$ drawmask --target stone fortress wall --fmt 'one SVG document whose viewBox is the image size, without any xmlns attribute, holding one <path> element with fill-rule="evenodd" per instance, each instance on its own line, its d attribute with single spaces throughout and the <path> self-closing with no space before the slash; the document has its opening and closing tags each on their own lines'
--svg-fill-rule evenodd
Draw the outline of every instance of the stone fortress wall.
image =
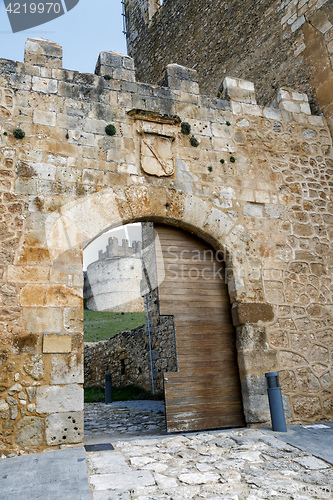
<svg viewBox="0 0 333 500">
<path fill-rule="evenodd" d="M 276 108 L 258 105 L 253 83 L 237 78 L 225 78 L 220 98 L 201 95 L 195 70 L 168 64 L 163 87 L 137 82 L 132 58 L 111 52 L 100 53 L 95 74 L 84 74 L 62 69 L 62 49 L 58 44 L 42 39 L 31 39 L 26 43 L 24 62 L 0 60 L 1 135 L 0 154 L 0 200 L 1 234 L 0 391 L 1 453 L 32 451 L 83 441 L 83 351 L 82 248 L 99 235 L 113 227 L 132 222 L 153 221 L 174 225 L 200 236 L 225 256 L 230 302 L 236 334 L 237 352 L 246 424 L 262 424 L 267 401 L 264 372 L 279 370 L 290 413 L 289 423 L 332 419 L 332 335 L 333 323 L 332 272 L 332 179 L 333 169 L 332 140 L 326 116 L 312 116 L 306 94 L 286 88 L 277 91 Z M 196 142 L 192 145 L 188 136 L 181 132 L 181 122 L 189 123 Z M 111 137 L 105 134 L 105 125 L 113 123 L 117 133 Z M 26 134 L 19 140 L 12 133 L 20 127 Z"/>
<path fill-rule="evenodd" d="M 163 372 L 176 371 L 176 365 L 174 331 L 172 318 L 165 316 L 160 316 L 155 308 L 154 313 L 150 311 L 151 322 L 148 328 L 145 324 L 130 331 L 121 332 L 108 340 L 84 344 L 84 387 L 91 387 L 95 386 L 104 387 L 105 381 L 105 373 L 110 373 L 112 377 L 112 385 L 117 388 L 126 385 L 134 385 L 141 387 L 150 392 L 163 392 Z"/>
<path fill-rule="evenodd" d="M 225 75 L 251 80 L 255 84 L 258 103 L 268 106 L 273 100 L 278 88 L 286 86 L 308 95 L 312 113 L 324 112 L 333 132 L 333 43 L 332 39 L 333 11 L 331 0 L 264 0 L 260 1 L 240 0 L 232 2 L 224 0 L 164 0 L 161 7 L 159 0 L 126 0 L 126 13 L 128 53 L 135 61 L 137 80 L 147 82 L 162 82 L 164 69 L 168 64 L 175 63 L 195 69 L 198 73 L 198 80 L 202 94 L 217 96 Z"/>
<path fill-rule="evenodd" d="M 142 277 L 142 270 L 141 257 L 142 243 L 134 240 L 130 246 L 128 240 L 122 239 L 122 245 L 119 245 L 117 237 L 110 237 L 105 252 L 100 249 L 98 260 L 90 264 L 87 268 L 84 286 L 86 303 L 86 307 L 91 310 L 98 311 L 129 312 L 139 312 L 143 311 L 143 300 L 140 293 L 140 284 Z"/>
</svg>

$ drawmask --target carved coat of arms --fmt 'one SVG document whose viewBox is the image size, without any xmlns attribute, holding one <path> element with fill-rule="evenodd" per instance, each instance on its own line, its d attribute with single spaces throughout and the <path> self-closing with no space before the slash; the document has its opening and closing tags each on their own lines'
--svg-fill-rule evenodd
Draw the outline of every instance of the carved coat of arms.
<svg viewBox="0 0 333 500">
<path fill-rule="evenodd" d="M 173 142 L 176 136 L 175 125 L 181 122 L 179 116 L 161 115 L 155 112 L 142 110 L 130 110 L 127 114 L 137 121 L 137 132 L 140 137 L 140 154 L 141 168 L 145 173 L 159 177 L 172 176 L 175 170 L 173 155 Z"/>
<path fill-rule="evenodd" d="M 150 133 L 150 134 L 142 132 L 141 141 L 141 167 L 147 174 L 154 175 L 159 177 L 164 176 L 169 176 L 173 174 L 175 169 L 174 164 L 172 150 L 172 142 L 175 138 Z"/>
</svg>

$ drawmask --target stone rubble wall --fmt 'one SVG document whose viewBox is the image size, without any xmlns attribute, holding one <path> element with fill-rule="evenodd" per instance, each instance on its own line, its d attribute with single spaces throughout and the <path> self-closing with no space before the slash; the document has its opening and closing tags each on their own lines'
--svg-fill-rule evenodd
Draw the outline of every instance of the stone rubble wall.
<svg viewBox="0 0 333 500">
<path fill-rule="evenodd" d="M 173 325 L 168 316 L 158 317 L 158 326 L 151 336 L 151 351 L 149 347 L 149 335 L 145 325 L 132 330 L 120 333 L 108 340 L 91 343 L 85 343 L 84 350 L 84 387 L 105 386 L 105 373 L 111 373 L 113 387 L 119 387 L 132 384 L 143 388 L 148 391 L 153 392 L 150 358 L 153 362 L 154 392 L 163 392 L 163 373 L 167 371 L 176 371 L 174 345 L 174 334 Z"/>
<path fill-rule="evenodd" d="M 0 332 L 0 453 L 36 451 L 66 443 L 81 443 L 83 435 L 83 298 L 82 248 L 108 228 L 132 222 L 155 221 L 188 229 L 222 252 L 225 258 L 233 321 L 237 331 L 238 360 L 246 424 L 261 424 L 263 406 L 267 409 L 264 372 L 283 371 L 282 387 L 290 408 L 290 422 L 332 420 L 332 339 L 333 317 L 332 278 L 332 185 L 333 163 L 331 134 L 325 117 L 311 115 L 306 94 L 285 88 L 277 92 L 275 108 L 257 105 L 253 83 L 235 78 L 226 78 L 220 98 L 201 95 L 195 71 L 175 64 L 167 66 L 164 87 L 136 82 L 133 59 L 113 52 L 101 52 L 94 74 L 84 74 L 62 69 L 62 49 L 58 44 L 42 39 L 28 39 L 25 50 L 25 63 L 0 59 L 0 202 L 1 231 Z M 180 121 L 191 124 L 190 137 L 181 132 Z M 115 124 L 116 135 L 106 136 L 105 125 Z M 12 133 L 19 128 L 25 132 L 24 139 L 16 139 Z M 192 146 L 190 140 L 192 133 L 199 145 Z"/>
<path fill-rule="evenodd" d="M 151 0 L 126 0 L 127 47 L 129 55 L 134 58 L 138 80 L 148 82 L 161 82 L 165 66 L 173 62 L 194 69 L 198 72 L 199 84 L 203 94 L 217 95 L 223 79 L 228 75 L 252 81 L 256 86 L 258 102 L 269 106 L 278 87 L 287 86 L 308 94 L 313 113 L 323 111 L 328 119 L 333 133 L 333 9 L 331 0 L 266 0 L 262 1 L 240 0 L 233 2 L 222 0 L 208 0 L 199 2 L 195 0 L 164 0 L 163 6 L 152 8 Z"/>
</svg>

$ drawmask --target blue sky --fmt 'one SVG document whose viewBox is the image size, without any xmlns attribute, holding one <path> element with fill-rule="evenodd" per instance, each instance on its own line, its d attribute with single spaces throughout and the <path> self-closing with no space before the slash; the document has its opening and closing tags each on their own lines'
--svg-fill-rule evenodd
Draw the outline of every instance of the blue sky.
<svg viewBox="0 0 333 500">
<path fill-rule="evenodd" d="M 89 73 L 94 73 L 96 63 L 100 52 L 112 50 L 126 54 L 126 48 L 125 37 L 122 32 L 121 0 L 80 0 L 77 6 L 59 18 L 32 29 L 13 34 L 10 25 L 3 1 L 0 0 L 0 58 L 18 61 L 23 61 L 24 53 L 24 45 L 27 38 L 36 37 L 43 37 L 63 45 L 63 68 Z"/>
</svg>

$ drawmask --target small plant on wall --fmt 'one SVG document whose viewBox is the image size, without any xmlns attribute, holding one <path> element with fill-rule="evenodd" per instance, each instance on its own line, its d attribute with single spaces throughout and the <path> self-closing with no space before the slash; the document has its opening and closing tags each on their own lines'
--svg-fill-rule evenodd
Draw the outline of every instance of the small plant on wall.
<svg viewBox="0 0 333 500">
<path fill-rule="evenodd" d="M 181 125 L 181 132 L 185 135 L 189 135 L 191 130 L 191 126 L 190 124 L 186 122 L 182 122 Z"/>
<path fill-rule="evenodd" d="M 116 134 L 116 127 L 112 124 L 110 124 L 105 127 L 105 131 L 107 135 L 112 136 Z"/>
<path fill-rule="evenodd" d="M 200 144 L 199 143 L 197 139 L 193 136 L 190 138 L 190 142 L 191 146 L 196 147 Z"/>
<path fill-rule="evenodd" d="M 21 129 L 19 128 L 14 130 L 13 134 L 16 139 L 23 139 L 25 136 L 25 132 Z"/>
</svg>

